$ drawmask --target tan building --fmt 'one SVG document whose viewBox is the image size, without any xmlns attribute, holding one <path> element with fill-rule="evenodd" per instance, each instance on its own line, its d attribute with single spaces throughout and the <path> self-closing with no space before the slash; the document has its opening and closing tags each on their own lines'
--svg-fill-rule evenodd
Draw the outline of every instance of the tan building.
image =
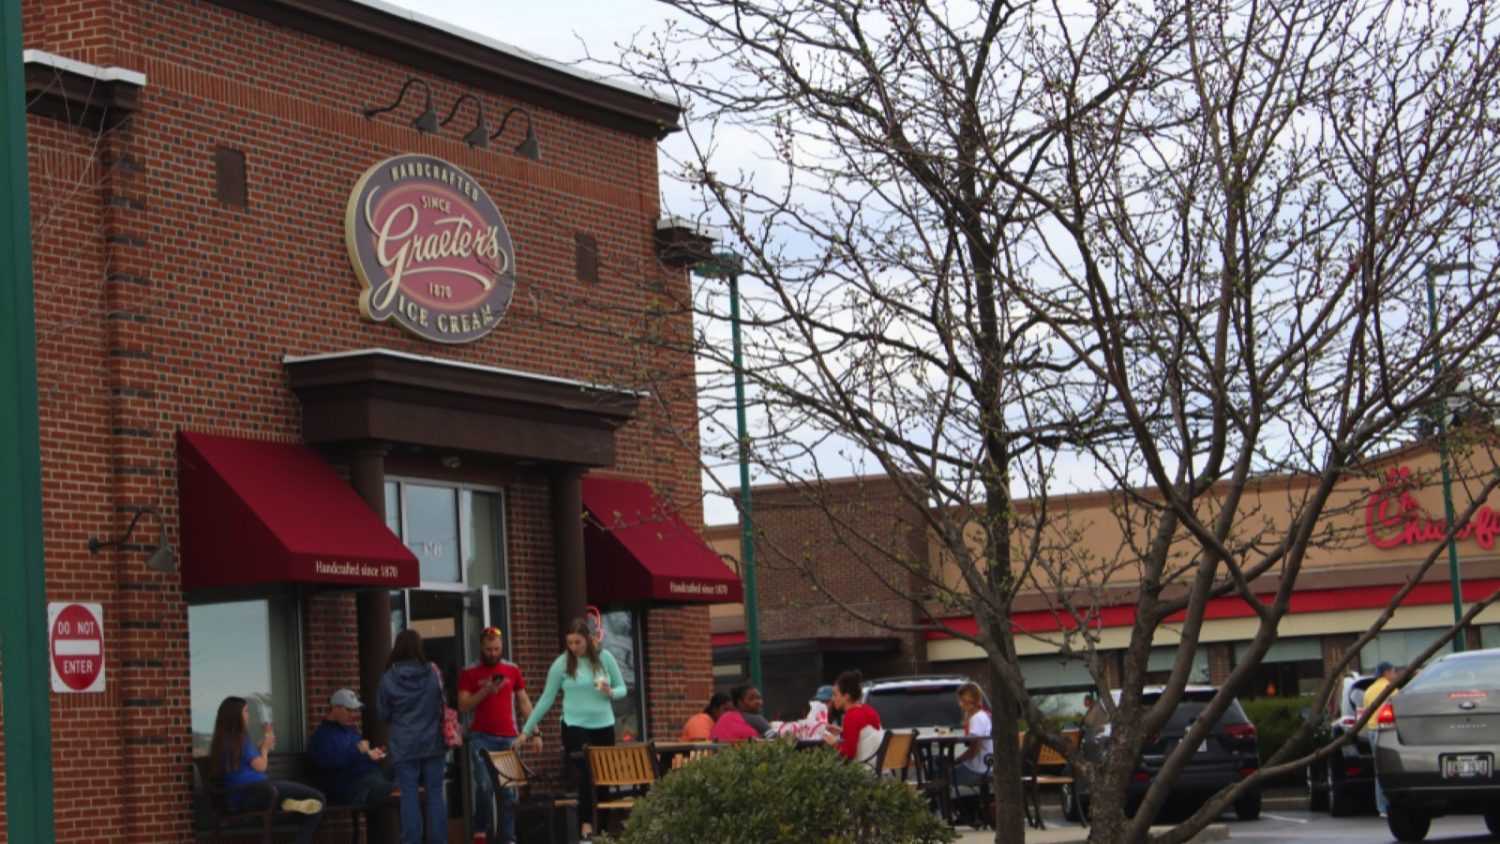
<svg viewBox="0 0 1500 844">
<path fill-rule="evenodd" d="M 879 673 L 962 673 L 983 680 L 989 675 L 980 648 L 944 630 L 973 631 L 974 618 L 934 610 L 927 633 L 902 635 L 849 617 L 787 560 L 791 548 L 824 589 L 834 583 L 873 615 L 919 625 L 924 622 L 915 605 L 879 585 L 879 574 L 850 559 L 848 544 L 827 539 L 828 518 L 805 497 L 785 485 L 755 489 L 763 650 L 768 698 L 804 699 L 813 686 L 851 665 Z M 1341 481 L 1325 509 L 1277 640 L 1242 691 L 1244 697 L 1291 696 L 1312 691 L 1441 540 L 1443 509 L 1438 457 L 1430 447 L 1418 444 L 1386 455 L 1366 474 Z M 1065 708 L 1092 684 L 1083 662 L 1058 658 L 1066 626 L 1053 596 L 1084 580 L 1100 594 L 1095 626 L 1113 683 L 1134 621 L 1134 590 L 1139 579 L 1124 525 L 1141 526 L 1149 507 L 1123 517 L 1116 495 L 1087 492 L 1048 500 L 1053 546 L 1068 548 L 1061 570 L 1040 572 L 1018 598 L 1012 619 L 1028 685 L 1036 693 L 1057 693 L 1056 706 Z M 845 519 L 845 530 L 869 537 L 869 542 L 909 543 L 915 560 L 958 588 L 957 569 L 937 539 L 900 506 L 888 478 L 845 479 L 859 518 Z M 1437 639 L 1454 617 L 1444 554 L 1355 663 L 1367 670 L 1382 660 L 1404 665 Z M 1236 596 L 1212 599 L 1200 635 L 1193 681 L 1222 682 L 1243 656 L 1258 624 L 1252 609 Z M 1464 601 L 1483 600 L 1500 588 L 1500 512 L 1484 503 L 1458 535 Z M 1244 497 L 1240 529 L 1278 538 L 1309 488 L 1306 477 L 1267 477 Z M 743 612 L 737 604 L 714 607 L 715 677 L 723 684 L 744 671 Z M 1454 506 L 1461 517 L 1497 467 L 1492 451 L 1476 446 L 1455 457 Z M 1465 633 L 1467 647 L 1500 647 L 1500 607 L 1491 607 Z M 1181 644 L 1178 631 L 1170 622 L 1158 630 L 1150 667 L 1164 679 Z M 739 555 L 737 524 L 708 527 L 709 542 L 732 563 Z M 782 670 L 771 656 L 788 647 L 795 642 L 799 670 Z M 1269 597 L 1280 582 L 1277 570 L 1256 581 L 1257 592 Z M 872 658 L 869 650 L 878 642 L 895 642 L 888 658 Z M 1016 507 L 1023 520 L 1034 504 L 1022 500 Z M 833 648 L 817 650 L 823 638 Z"/>
</svg>

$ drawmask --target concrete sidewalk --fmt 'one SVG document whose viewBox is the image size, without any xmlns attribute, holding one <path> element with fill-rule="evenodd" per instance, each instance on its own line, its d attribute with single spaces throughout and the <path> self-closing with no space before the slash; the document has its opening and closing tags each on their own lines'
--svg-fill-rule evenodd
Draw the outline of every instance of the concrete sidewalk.
<svg viewBox="0 0 1500 844">
<path fill-rule="evenodd" d="M 1079 826 L 1070 824 L 1061 824 L 1055 825 L 1049 821 L 1047 830 L 1027 829 L 1024 844 L 1082 844 L 1087 841 L 1088 830 Z M 1212 824 L 1191 841 L 1197 844 L 1230 840 L 1229 827 L 1224 824 Z M 993 844 L 996 836 L 992 830 L 977 831 L 964 829 L 958 840 L 959 844 Z M 1152 827 L 1153 832 L 1164 832 L 1171 827 Z"/>
</svg>

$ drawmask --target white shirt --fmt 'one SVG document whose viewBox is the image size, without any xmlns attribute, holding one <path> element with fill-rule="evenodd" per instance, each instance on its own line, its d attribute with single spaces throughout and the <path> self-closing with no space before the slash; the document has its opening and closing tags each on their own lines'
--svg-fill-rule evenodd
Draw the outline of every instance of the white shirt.
<svg viewBox="0 0 1500 844">
<path fill-rule="evenodd" d="M 981 710 L 973 714 L 968 721 L 966 729 L 966 735 L 975 737 L 982 736 L 987 738 L 981 743 L 981 751 L 963 763 L 968 768 L 983 775 L 987 769 L 985 757 L 993 753 L 993 741 L 990 737 L 992 732 L 992 725 L 991 718 L 988 712 Z"/>
</svg>

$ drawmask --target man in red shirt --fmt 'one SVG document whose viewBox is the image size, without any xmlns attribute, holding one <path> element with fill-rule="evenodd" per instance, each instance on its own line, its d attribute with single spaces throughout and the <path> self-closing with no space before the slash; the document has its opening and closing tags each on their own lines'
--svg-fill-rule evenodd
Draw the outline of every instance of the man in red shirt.
<svg viewBox="0 0 1500 844">
<path fill-rule="evenodd" d="M 497 775 L 487 756 L 487 752 L 510 749 L 517 735 L 517 711 L 523 721 L 531 715 L 532 704 L 526 692 L 523 677 L 517 665 L 502 658 L 503 642 L 501 630 L 489 626 L 481 634 L 480 661 L 465 668 L 459 677 L 459 711 L 473 714 L 469 731 L 471 762 L 476 793 L 473 829 L 484 833 L 487 841 L 514 844 L 514 789 L 499 787 Z M 497 790 L 500 797 L 499 838 L 491 816 Z"/>
</svg>

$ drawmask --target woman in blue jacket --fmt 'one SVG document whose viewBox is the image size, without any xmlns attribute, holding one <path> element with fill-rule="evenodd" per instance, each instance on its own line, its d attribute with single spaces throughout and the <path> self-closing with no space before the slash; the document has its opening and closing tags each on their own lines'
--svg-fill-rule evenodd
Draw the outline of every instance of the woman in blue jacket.
<svg viewBox="0 0 1500 844">
<path fill-rule="evenodd" d="M 381 718 L 389 724 L 389 753 L 400 792 L 400 812 L 403 844 L 421 844 L 423 825 L 418 786 L 419 780 L 426 788 L 426 841 L 432 844 L 447 843 L 447 813 L 444 798 L 443 781 L 447 750 L 442 731 L 444 708 L 441 684 L 436 666 L 428 663 L 423 654 L 421 637 L 415 630 L 406 629 L 397 636 L 378 690 L 377 707 Z"/>
</svg>

